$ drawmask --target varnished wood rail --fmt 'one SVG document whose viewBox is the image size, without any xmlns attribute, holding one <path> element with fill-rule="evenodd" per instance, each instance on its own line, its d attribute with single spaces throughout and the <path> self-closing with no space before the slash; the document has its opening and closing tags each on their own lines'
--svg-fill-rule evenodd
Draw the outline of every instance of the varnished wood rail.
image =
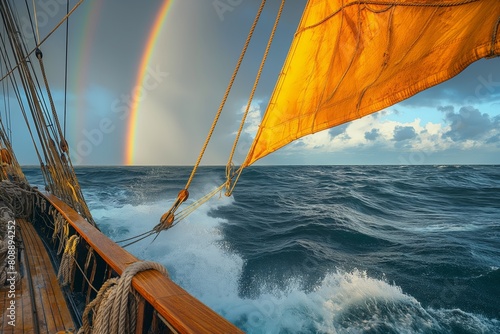
<svg viewBox="0 0 500 334">
<path fill-rule="evenodd" d="M 242 331 L 201 302 L 171 280 L 155 270 L 148 270 L 137 274 L 132 281 L 132 286 L 158 314 L 160 318 L 167 322 L 170 330 L 180 333 L 243 333 Z M 116 274 L 121 275 L 127 266 L 140 260 L 111 240 L 97 229 L 91 225 L 76 212 L 66 204 L 53 195 L 45 193 L 38 193 L 45 199 L 59 212 L 85 241 L 107 264 Z M 151 320 L 151 316 L 139 314 L 138 320 L 139 324 L 145 317 Z M 138 333 L 142 329 L 138 328 Z"/>
</svg>

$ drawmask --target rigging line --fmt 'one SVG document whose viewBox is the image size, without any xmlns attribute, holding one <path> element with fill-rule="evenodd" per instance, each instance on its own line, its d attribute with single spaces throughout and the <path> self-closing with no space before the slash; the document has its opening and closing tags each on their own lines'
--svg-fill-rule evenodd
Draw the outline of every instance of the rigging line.
<svg viewBox="0 0 500 334">
<path fill-rule="evenodd" d="M 155 233 L 154 231 L 150 231 L 148 234 L 140 238 L 129 243 L 122 246 L 120 247 L 124 248 L 136 243 L 154 234 Z M 158 232 L 157 234 L 152 242 L 156 239 L 159 234 Z"/>
<path fill-rule="evenodd" d="M 77 209 L 82 212 L 89 222 L 95 225 L 92 219 L 89 211 L 84 202 L 82 194 L 73 174 L 68 170 L 67 161 L 64 156 L 60 156 L 54 142 L 48 132 L 52 131 L 52 138 L 58 139 L 62 136 L 60 127 L 57 119 L 57 115 L 52 118 L 49 116 L 44 97 L 35 71 L 31 62 L 26 60 L 23 62 L 19 62 L 21 66 L 21 78 L 24 87 L 27 93 L 29 92 L 29 103 L 34 119 L 38 134 L 39 134 L 45 156 L 48 161 L 47 169 L 50 174 L 50 179 L 54 181 L 52 189 L 56 190 L 58 195 L 67 198 L 73 205 Z M 16 37 L 13 47 L 18 59 L 26 59 L 27 49 L 25 44 Z M 46 120 L 50 120 L 54 122 L 59 131 L 59 137 L 55 127 L 47 128 Z M 61 141 L 61 150 L 67 153 L 67 145 Z M 75 187 L 72 187 L 69 183 L 64 181 L 68 178 L 72 180 Z M 8 22 L 15 32 L 17 31 L 13 22 Z M 33 84 L 33 77 L 36 79 L 38 92 Z M 66 183 L 70 185 L 71 191 L 65 188 Z M 52 110 L 54 110 L 51 97 L 49 94 Z M 39 51 L 36 58 L 40 58 Z M 44 76 L 44 80 L 47 86 L 46 78 Z M 31 71 L 27 70 L 31 66 Z M 79 196 L 74 196 L 77 192 Z M 40 103 L 43 99 L 44 103 Z"/>
<path fill-rule="evenodd" d="M 210 192 L 194 202 L 181 211 L 179 213 L 177 217 L 177 222 L 171 226 L 174 227 L 176 224 L 177 223 L 184 219 L 198 208 L 209 200 L 218 193 L 225 187 L 225 183 L 224 183 L 219 186 L 220 187 L 215 188 Z"/>
<path fill-rule="evenodd" d="M 29 131 L 32 141 L 34 145 L 37 156 L 40 162 L 42 161 L 38 148 L 34 139 L 28 119 L 26 115 L 26 111 L 22 102 L 21 96 L 18 85 L 16 83 L 17 79 L 13 76 L 9 76 L 14 93 L 19 103 L 20 109 L 22 113 Z M 10 59 L 6 53 L 4 53 L 7 49 L 3 35 L 0 35 L 0 41 L 3 47 L 0 49 L 4 65 L 10 65 Z M 10 101 L 9 106 L 10 108 Z"/>
<path fill-rule="evenodd" d="M 10 121 L 11 116 L 10 113 L 10 106 L 8 92 L 9 91 L 8 82 L 6 81 L 7 82 L 2 82 L 2 87 L 4 111 L 6 122 L 7 123 L 6 128 L 4 131 L 9 141 L 12 142 L 11 122 Z M 0 122 L 2 122 L 2 126 L 3 128 L 3 123 L 0 116 Z M 3 74 L 3 65 L 1 69 L 2 71 Z M 3 59 L 3 51 L 1 55 Z"/>
<path fill-rule="evenodd" d="M 52 121 L 47 108 L 47 102 L 45 101 L 45 97 L 42 91 L 42 89 L 32 62 L 28 60 L 24 65 L 31 67 L 31 72 L 26 68 L 23 70 L 27 72 L 23 74 L 27 78 L 21 80 L 28 80 L 30 83 L 32 79 L 28 79 L 28 75 L 29 76 L 35 79 L 38 91 L 34 94 L 32 90 L 32 102 L 28 102 L 32 106 L 37 106 L 42 108 L 46 120 Z M 15 54 L 19 59 L 23 59 L 23 55 L 28 53 L 28 49 L 25 40 L 20 38 L 16 38 L 16 46 L 11 46 L 16 49 Z M 9 21 L 12 26 L 12 31 L 19 31 L 16 27 L 16 21 L 19 22 L 15 16 L 11 15 L 12 21 Z M 54 138 L 58 138 L 57 133 L 54 128 L 50 128 L 51 131 Z M 35 96 L 37 97 L 38 101 L 35 101 Z M 43 121 L 43 118 L 40 118 L 39 121 Z M 28 16 L 30 12 L 28 7 Z M 12 9 L 8 10 L 12 13 Z M 8 3 L 5 5 L 10 6 Z M 19 16 L 19 13 L 16 14 Z M 42 123 L 45 125 L 45 122 Z"/>
<path fill-rule="evenodd" d="M 53 121 L 50 116 L 45 98 L 42 88 L 39 81 L 37 73 L 32 62 L 30 61 L 27 62 L 31 69 L 31 76 L 35 79 L 37 90 L 37 97 L 40 102 L 40 106 L 43 110 L 46 120 L 53 123 Z M 19 53 L 20 55 L 28 53 L 28 48 L 25 39 L 16 39 L 21 46 L 22 52 Z M 52 134 L 54 138 L 58 139 L 57 133 L 55 129 L 51 128 Z M 29 8 L 27 8 L 28 14 L 30 18 L 30 21 L 32 21 L 30 14 Z M 14 21 L 20 22 L 15 17 Z M 16 24 L 19 25 L 19 23 Z M 49 95 L 50 98 L 50 92 Z"/>
<path fill-rule="evenodd" d="M 230 173 L 232 162 L 238 142 L 244 127 L 244 125 L 250 109 L 251 103 L 253 99 L 265 64 L 269 53 L 270 48 L 274 38 L 277 27 L 279 23 L 286 0 L 282 0 L 275 21 L 264 53 L 250 94 L 248 100 L 246 108 L 243 116 L 235 139 L 233 145 L 226 167 L 226 175 L 227 183 L 226 196 L 230 196 L 233 191 L 236 184 L 240 176 L 243 169 L 239 168 L 236 180 L 231 187 L 230 179 L 231 177 Z"/>
<path fill-rule="evenodd" d="M 258 22 L 263 9 L 266 2 L 266 0 L 262 0 L 260 7 L 252 25 L 240 55 L 238 61 L 224 95 L 218 110 L 212 124 L 211 128 L 203 146 L 201 150 L 197 160 L 189 178 L 184 189 L 188 189 L 190 185 L 207 147 L 210 140 L 227 99 L 233 85 L 235 79 L 240 67 L 244 57 L 248 48 L 249 43 L 253 35 L 256 26 Z"/>
<path fill-rule="evenodd" d="M 53 122 L 49 113 L 46 100 L 36 71 L 33 62 L 27 61 L 26 65 L 30 67 L 32 71 L 28 71 L 32 79 L 34 79 L 33 84 L 36 83 L 35 88 L 35 94 L 33 94 L 33 98 L 36 96 L 38 100 L 38 103 L 43 112 L 45 119 L 44 125 L 48 125 L 46 123 L 47 122 Z M 20 40 L 22 48 L 22 52 L 27 53 L 28 48 L 24 40 Z M 57 132 L 51 126 L 52 136 L 57 139 Z"/>
<path fill-rule="evenodd" d="M 113 241 L 116 243 L 120 243 L 131 240 L 135 239 L 149 233 L 154 232 L 154 230 L 150 230 L 148 231 L 147 231 L 143 233 L 133 236 L 129 238 L 124 239 L 117 241 Z"/>
<path fill-rule="evenodd" d="M 41 71 L 44 83 L 46 88 L 46 92 L 49 100 L 52 113 L 53 121 L 55 124 L 57 128 L 60 139 L 61 140 L 65 139 L 64 138 L 63 134 L 57 114 L 57 113 L 53 99 L 48 81 L 46 74 L 43 60 L 41 51 L 37 53 L 37 58 L 38 58 Z M 53 136 L 56 138 L 57 140 L 57 136 Z"/>
<path fill-rule="evenodd" d="M 250 41 L 253 35 L 254 31 L 266 2 L 266 0 L 262 0 L 262 1 L 256 16 L 249 32 L 243 48 L 240 54 L 238 61 L 219 107 L 215 116 L 208 134 L 189 177 L 184 189 L 179 192 L 177 199 L 171 207 L 160 219 L 160 223 L 155 228 L 155 230 L 161 230 L 166 228 L 173 223 L 174 219 L 175 219 L 174 214 L 179 207 L 189 196 L 188 189 L 192 181 L 214 131 L 232 87 L 235 79 L 247 50 Z"/>
<path fill-rule="evenodd" d="M 33 25 L 33 21 L 31 16 L 31 12 L 29 8 L 28 1 L 29 0 L 25 0 L 26 10 L 28 15 L 29 21 L 33 35 L 34 38 L 36 35 L 35 29 Z"/>
<path fill-rule="evenodd" d="M 90 288 L 93 290 L 97 293 L 98 293 L 98 291 L 92 284 L 84 271 L 81 267 L 78 262 L 78 260 L 74 255 L 70 255 L 74 261 L 74 262 L 78 268 L 81 273 L 83 277 L 86 281 Z"/>
<path fill-rule="evenodd" d="M 11 76 L 10 78 L 12 83 L 13 90 L 16 97 L 20 104 L 20 109 L 23 116 L 32 140 L 38 158 L 40 163 L 42 162 L 42 159 L 33 135 L 30 124 L 29 123 L 24 106 L 21 102 L 20 91 L 19 93 L 19 88 L 15 83 L 15 78 Z M 1 38 L 2 42 L 3 44 L 3 38 Z M 9 109 L 10 107 L 10 102 L 9 104 Z M 3 57 L 3 53 L 2 51 L 2 55 Z"/>
<path fill-rule="evenodd" d="M 33 84 L 31 73 L 28 66 L 29 61 L 26 60 L 18 39 L 14 35 L 10 34 L 9 42 L 10 42 L 14 57 L 18 60 L 23 58 L 23 61 L 18 61 L 19 66 L 19 76 L 27 98 L 27 102 L 30 108 L 38 135 L 40 140 L 41 147 L 45 157 L 51 165 L 54 165 L 54 159 L 48 146 L 48 134 L 45 128 L 41 127 L 43 119 L 43 115 L 40 109 L 39 101 L 35 99 L 36 93 Z M 2 12 L 4 19 L 4 23 L 8 30 L 12 32 L 17 31 L 15 23 L 13 21 L 12 12 L 9 10 L 6 11 L 8 4 L 2 1 Z M 24 110 L 24 106 L 20 98 L 20 94 L 16 94 L 27 123 L 28 124 Z M 56 183 L 50 182 L 51 178 L 46 175 L 52 187 Z M 47 169 L 52 173 L 51 167 Z M 14 80 L 14 79 L 11 75 L 9 79 Z M 43 166 L 42 161 L 41 164 Z"/>
<path fill-rule="evenodd" d="M 66 138 L 66 133 L 67 105 L 67 97 L 68 75 L 68 47 L 69 41 L 68 43 L 69 27 L 69 16 L 66 22 L 66 26 L 65 47 L 65 71 L 64 78 L 65 76 L 64 89 L 64 103 L 63 116 L 64 114 L 63 121 L 63 137 Z M 69 0 L 67 0 L 66 13 L 67 16 L 69 12 Z"/>
<path fill-rule="evenodd" d="M 36 30 L 36 44 L 37 46 L 40 40 L 39 35 L 38 23 L 37 16 L 37 12 L 36 7 L 35 0 L 32 1 L 33 5 L 34 18 Z"/>
<path fill-rule="evenodd" d="M 23 39 L 19 29 L 16 27 L 20 26 L 19 13 L 16 13 L 16 17 L 12 16 L 13 21 L 12 23 L 15 32 L 19 32 L 20 37 L 16 39 L 19 49 L 16 54 L 19 59 L 23 58 L 21 55 L 28 53 L 28 48 L 25 39 Z M 32 61 L 26 61 L 27 65 L 31 68 L 31 74 L 35 79 L 38 90 L 38 95 L 37 93 L 38 100 L 42 102 L 40 107 L 42 107 L 46 118 L 50 119 L 47 108 L 47 103 L 41 87 L 34 67 Z M 33 26 L 33 21 L 31 17 L 31 12 L 28 5 L 27 0 L 25 0 L 26 8 L 31 26 L 34 39 L 36 38 L 35 33 Z M 8 10 L 12 13 L 12 7 Z M 53 134 L 56 138 L 56 134 L 54 131 Z M 13 8 L 17 10 L 17 6 Z M 10 6 L 9 4 L 6 5 Z"/>
<path fill-rule="evenodd" d="M 79 0 L 78 3 L 76 3 L 68 14 L 60 20 L 60 21 L 38 44 L 38 46 L 40 46 L 53 34 L 76 9 L 82 4 L 83 0 Z M 11 74 L 20 66 L 21 62 L 25 61 L 26 60 L 35 52 L 38 47 L 34 47 L 29 53 L 28 52 L 24 58 L 25 59 L 19 60 L 19 61 L 16 66 L 15 66 L 6 74 L 1 78 L 0 77 L 0 81 L 4 80 L 5 78 Z"/>
</svg>

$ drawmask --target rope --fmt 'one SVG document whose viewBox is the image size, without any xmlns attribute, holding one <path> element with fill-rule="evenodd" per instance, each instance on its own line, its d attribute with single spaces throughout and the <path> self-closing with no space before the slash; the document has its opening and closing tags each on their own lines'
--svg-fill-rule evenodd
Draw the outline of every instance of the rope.
<svg viewBox="0 0 500 334">
<path fill-rule="evenodd" d="M 68 76 L 68 56 L 69 36 L 69 15 L 66 21 L 65 47 L 65 72 L 64 77 L 65 75 L 64 92 L 64 114 L 63 125 L 64 123 L 63 132 L 63 138 L 67 137 L 66 136 L 67 113 L 67 98 Z M 70 2 L 69 0 L 65 3 L 67 4 L 66 9 L 66 14 L 69 14 Z"/>
<path fill-rule="evenodd" d="M 248 48 L 248 46 L 253 35 L 254 31 L 266 2 L 266 0 L 262 0 L 261 4 L 246 39 L 245 43 L 225 92 L 216 114 L 212 123 L 211 127 L 196 161 L 184 189 L 180 191 L 177 199 L 169 210 L 161 217 L 160 222 L 161 229 L 165 229 L 171 226 L 174 220 L 174 213 L 178 208 L 187 198 L 189 187 L 200 164 L 215 129 L 232 87 L 244 57 Z"/>
<path fill-rule="evenodd" d="M 107 280 L 102 286 L 94 300 L 87 305 L 83 314 L 82 329 L 81 327 L 77 334 L 89 334 L 93 333 L 106 334 L 115 334 L 134 333 L 136 324 L 136 313 L 137 303 L 136 296 L 130 296 L 132 278 L 139 272 L 151 269 L 156 270 L 168 277 L 168 273 L 164 267 L 159 263 L 148 261 L 138 261 L 128 266 L 123 272 L 120 278 L 112 278 Z M 89 318 L 92 311 L 92 322 Z"/>
<path fill-rule="evenodd" d="M 93 220 L 77 180 L 70 158 L 67 143 L 64 137 L 48 82 L 41 51 L 38 47 L 34 49 L 39 62 L 40 71 L 47 91 L 42 93 L 42 89 L 38 83 L 37 74 L 32 62 L 28 60 L 25 50 L 27 49 L 22 40 L 13 37 L 18 29 L 14 17 L 3 0 L 0 4 L 8 30 L 12 32 L 9 36 L 13 53 L 16 61 L 20 79 L 25 92 L 26 98 L 21 101 L 20 105 L 27 104 L 32 115 L 33 120 L 39 139 L 35 147 L 40 145 L 46 162 L 46 167 L 41 163 L 45 179 L 52 193 L 67 203 L 84 217 L 91 225 L 96 226 Z M 51 33 L 60 26 L 79 5 L 80 0 Z M 50 107 L 45 107 L 45 96 L 47 96 Z M 38 46 L 44 41 L 40 41 Z"/>
<path fill-rule="evenodd" d="M 0 199 L 13 213 L 13 217 L 27 218 L 31 215 L 33 208 L 33 200 L 32 195 L 33 193 L 29 187 L 20 183 L 17 183 L 6 180 L 2 180 L 0 183 Z"/>
<path fill-rule="evenodd" d="M 64 217 L 58 212 L 56 212 L 54 218 L 54 230 L 52 235 L 52 239 L 54 242 L 57 237 L 59 240 L 59 244 L 57 252 L 58 255 L 61 254 L 67 243 L 69 235 L 69 227 L 68 223 Z"/>
<path fill-rule="evenodd" d="M 56 124 L 59 136 L 61 140 L 64 140 L 63 131 L 62 131 L 58 117 L 54 103 L 46 74 L 44 65 L 42 52 L 38 49 L 37 48 L 36 55 L 36 56 L 39 61 L 40 68 L 48 97 L 52 113 L 52 115 L 55 121 L 54 123 Z"/>
<path fill-rule="evenodd" d="M 32 1 L 33 7 L 35 21 L 36 33 L 36 38 L 37 46 L 40 40 L 39 33 L 38 23 L 37 14 L 36 6 L 35 1 L 35 0 Z"/>
<path fill-rule="evenodd" d="M 72 276 L 74 272 L 75 264 L 75 258 L 76 250 L 78 243 L 80 239 L 77 235 L 73 235 L 67 240 L 58 273 L 57 277 L 60 281 L 62 286 L 69 284 L 72 280 Z"/>
<path fill-rule="evenodd" d="M 38 48 L 40 46 L 61 26 L 63 22 L 65 22 L 72 13 L 80 6 L 83 1 L 84 0 L 79 0 L 68 14 L 64 17 L 61 20 L 49 33 L 49 34 L 40 41 L 38 42 L 37 47 L 31 50 L 24 58 L 20 59 L 18 63 L 8 72 L 1 78 L 0 77 L 0 81 L 2 81 L 7 77 L 11 75 L 20 65 L 29 59 L 29 58 Z"/>
<path fill-rule="evenodd" d="M 86 281 L 87 283 L 91 289 L 87 289 L 86 304 L 88 304 L 89 303 L 91 290 L 92 289 L 97 293 L 98 291 L 94 288 L 92 284 L 94 280 L 96 272 L 97 267 L 97 263 L 93 248 L 90 248 L 87 254 L 87 256 L 83 270 L 81 270 L 80 266 L 78 266 L 80 269 L 85 279 L 82 283 L 81 291 L 84 291 L 85 283 Z M 92 258 L 93 262 L 92 269 L 90 276 L 90 277 L 91 278 L 87 277 L 89 265 L 90 265 L 90 261 Z"/>
<path fill-rule="evenodd" d="M 266 2 L 266 0 L 262 0 L 261 4 L 258 11 L 250 30 L 240 55 L 238 61 L 224 95 L 209 132 L 195 164 L 192 171 L 190 176 L 186 184 L 185 189 L 188 189 L 190 185 L 207 147 L 212 135 L 221 113 L 224 106 L 226 102 L 231 89 L 244 57 L 248 48 L 249 43 L 253 35 L 256 26 L 258 22 L 263 9 Z"/>
<path fill-rule="evenodd" d="M 206 202 L 216 194 L 218 193 L 225 187 L 226 183 L 224 183 L 217 188 L 216 188 L 209 193 L 197 200 L 192 203 L 183 210 L 179 212 L 179 213 L 176 217 L 175 222 L 170 223 L 162 221 L 154 227 L 152 231 L 147 232 L 135 237 L 139 237 L 144 234 L 145 236 L 130 243 L 123 246 L 124 247 L 128 246 L 145 238 L 151 235 L 156 232 L 157 233 L 170 228 L 174 226 L 179 222 L 185 218 L 199 207 Z"/>
<path fill-rule="evenodd" d="M 243 169 L 239 168 L 237 172 L 237 176 L 235 181 L 231 187 L 231 177 L 232 179 L 231 171 L 233 166 L 232 162 L 239 139 L 243 130 L 246 119 L 248 115 L 253 98 L 257 87 L 272 43 L 283 9 L 286 0 L 282 0 L 270 36 L 255 79 L 246 107 L 244 114 L 241 121 L 240 126 L 236 135 L 228 161 L 226 167 L 226 196 L 230 196 L 234 189 Z"/>
</svg>

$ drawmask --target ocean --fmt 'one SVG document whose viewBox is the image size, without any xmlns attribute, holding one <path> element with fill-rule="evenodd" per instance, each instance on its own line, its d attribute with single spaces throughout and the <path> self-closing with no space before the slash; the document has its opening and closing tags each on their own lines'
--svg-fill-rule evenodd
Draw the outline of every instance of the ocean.
<svg viewBox="0 0 500 334">
<path fill-rule="evenodd" d="M 140 258 L 160 262 L 167 268 L 173 280 L 207 305 L 248 333 L 500 333 L 500 166 L 256 166 L 244 171 L 232 197 L 217 196 L 172 228 L 159 235 L 128 246 L 128 250 Z M 150 230 L 170 207 L 179 190 L 183 188 L 191 170 L 187 167 L 79 167 L 76 171 L 91 211 L 101 230 L 113 240 L 121 240 Z M 224 167 L 202 167 L 191 185 L 189 202 L 199 198 L 224 182 Z M 38 169 L 30 167 L 24 171 L 32 184 L 43 185 Z"/>
</svg>

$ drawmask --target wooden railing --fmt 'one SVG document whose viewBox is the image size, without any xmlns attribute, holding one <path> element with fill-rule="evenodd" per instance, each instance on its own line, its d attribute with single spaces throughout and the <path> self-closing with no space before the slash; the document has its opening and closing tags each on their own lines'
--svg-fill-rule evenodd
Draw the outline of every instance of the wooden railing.
<svg viewBox="0 0 500 334">
<path fill-rule="evenodd" d="M 35 226 L 41 235 L 52 249 L 57 250 L 61 241 L 57 238 L 52 238 L 54 229 L 53 224 L 55 215 L 60 214 L 68 223 L 70 235 L 77 234 L 81 237 L 78 245 L 76 258 L 79 269 L 75 270 L 70 289 L 73 295 L 79 295 L 85 305 L 97 294 L 90 286 L 98 289 L 108 278 L 121 275 L 127 266 L 140 260 L 119 246 L 90 224 L 71 208 L 53 195 L 38 192 L 35 202 L 35 215 L 34 220 Z M 242 333 L 242 331 L 202 303 L 161 273 L 155 270 L 148 270 L 139 273 L 132 279 L 132 286 L 143 299 L 139 303 L 136 333 Z M 91 266 L 87 255 L 92 249 L 94 254 Z"/>
</svg>

